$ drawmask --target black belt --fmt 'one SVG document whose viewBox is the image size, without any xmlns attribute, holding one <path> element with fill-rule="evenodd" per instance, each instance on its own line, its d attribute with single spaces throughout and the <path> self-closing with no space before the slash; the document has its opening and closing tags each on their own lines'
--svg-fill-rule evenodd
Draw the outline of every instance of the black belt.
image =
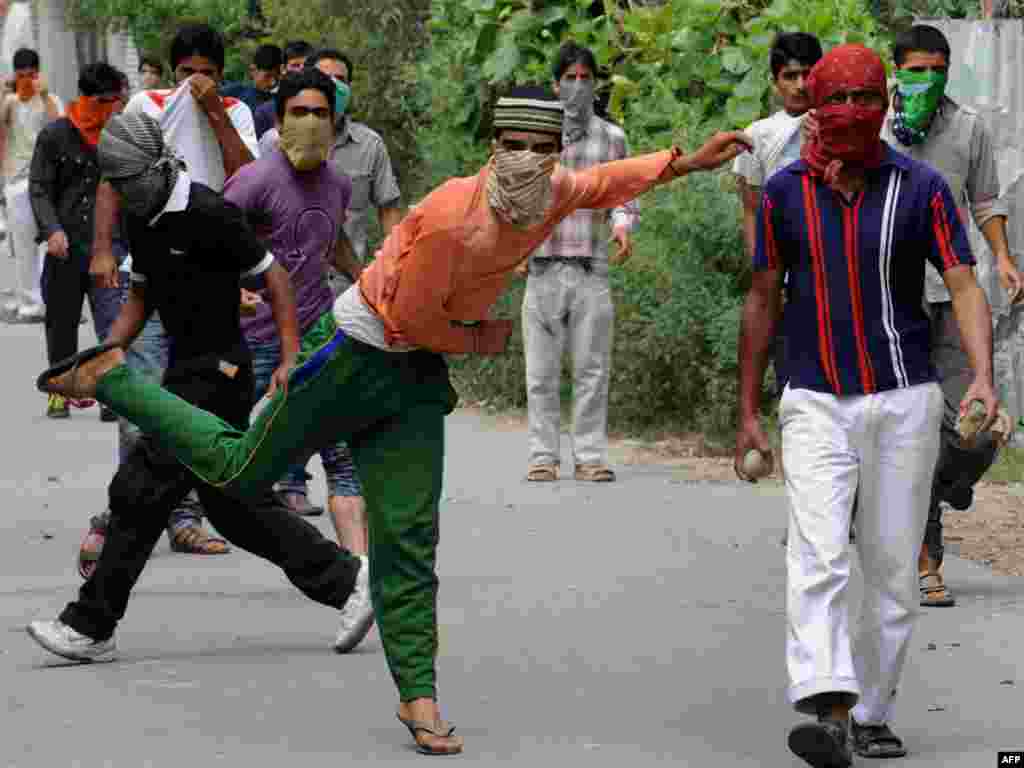
<svg viewBox="0 0 1024 768">
<path fill-rule="evenodd" d="M 593 271 L 595 258 L 589 257 L 567 257 L 554 256 L 550 257 L 534 257 L 533 262 L 539 265 L 545 266 L 557 263 L 579 265 L 585 273 L 589 273 Z"/>
</svg>

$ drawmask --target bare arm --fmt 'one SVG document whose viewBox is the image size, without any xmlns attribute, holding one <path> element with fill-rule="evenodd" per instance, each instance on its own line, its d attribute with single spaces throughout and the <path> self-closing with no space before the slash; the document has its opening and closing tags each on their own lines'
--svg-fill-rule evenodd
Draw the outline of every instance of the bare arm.
<svg viewBox="0 0 1024 768">
<path fill-rule="evenodd" d="M 974 373 L 974 379 L 961 404 L 962 411 L 973 400 L 978 399 L 985 403 L 988 413 L 986 428 L 994 421 L 998 404 L 994 395 L 993 374 L 992 323 L 990 308 L 985 295 L 978 283 L 970 266 L 962 265 L 945 270 L 943 277 L 950 294 L 963 345 Z"/>
<path fill-rule="evenodd" d="M 745 453 L 752 449 L 758 449 L 771 461 L 770 446 L 760 423 L 760 404 L 762 387 L 771 344 L 775 336 L 780 302 L 781 271 L 776 269 L 753 272 L 751 286 L 743 306 L 739 343 L 739 399 L 739 421 L 736 444 L 735 466 L 739 475 Z"/>
<path fill-rule="evenodd" d="M 292 367 L 297 357 L 299 350 L 299 333 L 294 292 L 288 272 L 275 261 L 265 274 L 264 278 L 273 317 L 278 330 L 281 346 L 282 366 Z"/>
<path fill-rule="evenodd" d="M 353 282 L 357 280 L 363 268 L 356 258 L 352 244 L 345 231 L 341 228 L 336 244 L 334 254 L 334 266 L 340 272 L 349 276 Z"/>
<path fill-rule="evenodd" d="M 255 159 L 225 112 L 222 116 L 209 116 L 210 122 L 222 151 L 226 176 L 231 177 L 240 167 Z"/>
<path fill-rule="evenodd" d="M 101 287 L 114 288 L 118 287 L 118 269 L 113 250 L 113 233 L 120 209 L 120 197 L 109 182 L 103 181 L 98 185 L 94 215 L 94 234 L 89 272 L 93 280 Z"/>
<path fill-rule="evenodd" d="M 738 192 L 740 197 L 743 211 L 743 236 L 750 258 L 753 259 L 756 245 L 757 217 L 760 201 L 761 191 L 760 187 L 752 186 L 742 177 L 737 177 Z"/>
<path fill-rule="evenodd" d="M 1003 288 L 1008 292 L 1011 303 L 1021 295 L 1022 283 L 1022 277 L 1010 254 L 1006 230 L 1006 216 L 993 216 L 982 224 L 981 230 L 995 258 L 997 268 Z"/>
<path fill-rule="evenodd" d="M 381 206 L 378 210 L 378 214 L 382 230 L 383 238 L 387 238 L 393 227 L 397 226 L 404 214 L 402 208 L 398 206 Z"/>
<path fill-rule="evenodd" d="M 107 342 L 116 344 L 123 348 L 127 348 L 140 333 L 151 312 L 146 305 L 144 288 L 139 283 L 133 283 L 130 288 L 127 301 L 112 325 Z"/>
</svg>

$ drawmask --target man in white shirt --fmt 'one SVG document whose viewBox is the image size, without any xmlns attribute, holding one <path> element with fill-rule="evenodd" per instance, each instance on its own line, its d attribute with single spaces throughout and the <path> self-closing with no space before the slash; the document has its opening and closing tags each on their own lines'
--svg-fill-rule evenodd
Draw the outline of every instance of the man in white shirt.
<svg viewBox="0 0 1024 768">
<path fill-rule="evenodd" d="M 733 170 L 737 177 L 738 188 L 743 206 L 743 233 L 748 252 L 752 256 L 756 238 L 756 220 L 761 198 L 762 187 L 776 171 L 800 159 L 802 118 L 810 108 L 806 87 L 806 79 L 812 67 L 823 55 L 820 43 L 815 36 L 800 32 L 779 34 L 773 43 L 769 57 L 774 91 L 782 102 L 783 108 L 769 117 L 752 123 L 745 131 L 754 141 L 755 149 L 750 153 L 743 153 L 734 160 Z"/>
<path fill-rule="evenodd" d="M 29 170 L 37 137 L 44 126 L 61 115 L 63 107 L 58 97 L 50 93 L 47 83 L 40 73 L 40 57 L 33 49 L 23 48 L 15 52 L 12 61 L 15 77 L 15 92 L 4 95 L 0 104 L 0 156 L 3 160 L 5 187 L 4 191 L 7 204 L 10 247 L 17 264 L 16 298 L 4 308 L 10 320 L 20 322 L 41 322 L 45 315 L 40 286 L 43 259 L 37 239 L 37 228 L 30 201 L 29 188 Z"/>
</svg>

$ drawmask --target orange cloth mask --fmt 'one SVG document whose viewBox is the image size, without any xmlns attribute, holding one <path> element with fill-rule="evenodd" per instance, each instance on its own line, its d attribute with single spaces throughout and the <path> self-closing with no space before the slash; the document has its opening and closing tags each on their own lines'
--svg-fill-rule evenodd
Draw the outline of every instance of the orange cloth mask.
<svg viewBox="0 0 1024 768">
<path fill-rule="evenodd" d="M 119 106 L 120 102 L 100 102 L 97 97 L 81 96 L 67 108 L 67 116 L 76 127 L 86 143 L 93 147 L 97 146 L 103 128 Z"/>
<path fill-rule="evenodd" d="M 15 79 L 15 91 L 19 100 L 25 102 L 31 100 L 36 94 L 37 90 L 36 83 L 36 79 L 34 75 L 26 75 L 17 75 Z"/>
</svg>

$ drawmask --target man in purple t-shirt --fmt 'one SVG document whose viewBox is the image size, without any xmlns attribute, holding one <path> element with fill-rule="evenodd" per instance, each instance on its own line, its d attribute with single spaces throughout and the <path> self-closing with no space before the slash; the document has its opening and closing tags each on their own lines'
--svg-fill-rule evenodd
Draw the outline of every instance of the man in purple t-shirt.
<svg viewBox="0 0 1024 768">
<path fill-rule="evenodd" d="M 225 184 L 224 197 L 242 209 L 253 231 L 264 240 L 277 261 L 289 272 L 295 294 L 302 344 L 299 363 L 329 340 L 334 334 L 333 297 L 327 278 L 329 264 L 349 274 L 358 269 L 343 227 L 352 187 L 349 179 L 326 162 L 333 135 L 333 82 L 313 68 L 285 76 L 276 95 L 276 107 L 282 130 L 281 146 L 242 168 Z M 323 447 L 320 452 L 325 470 L 332 517 L 339 542 L 358 555 L 367 553 L 367 538 L 361 493 L 349 449 L 344 442 Z M 250 305 L 250 316 L 243 320 L 243 329 L 253 357 L 257 398 L 262 396 L 281 357 L 280 342 L 269 305 L 254 299 Z M 277 486 L 291 508 L 297 511 L 305 508 L 306 479 L 304 464 L 297 464 L 288 471 Z"/>
</svg>

